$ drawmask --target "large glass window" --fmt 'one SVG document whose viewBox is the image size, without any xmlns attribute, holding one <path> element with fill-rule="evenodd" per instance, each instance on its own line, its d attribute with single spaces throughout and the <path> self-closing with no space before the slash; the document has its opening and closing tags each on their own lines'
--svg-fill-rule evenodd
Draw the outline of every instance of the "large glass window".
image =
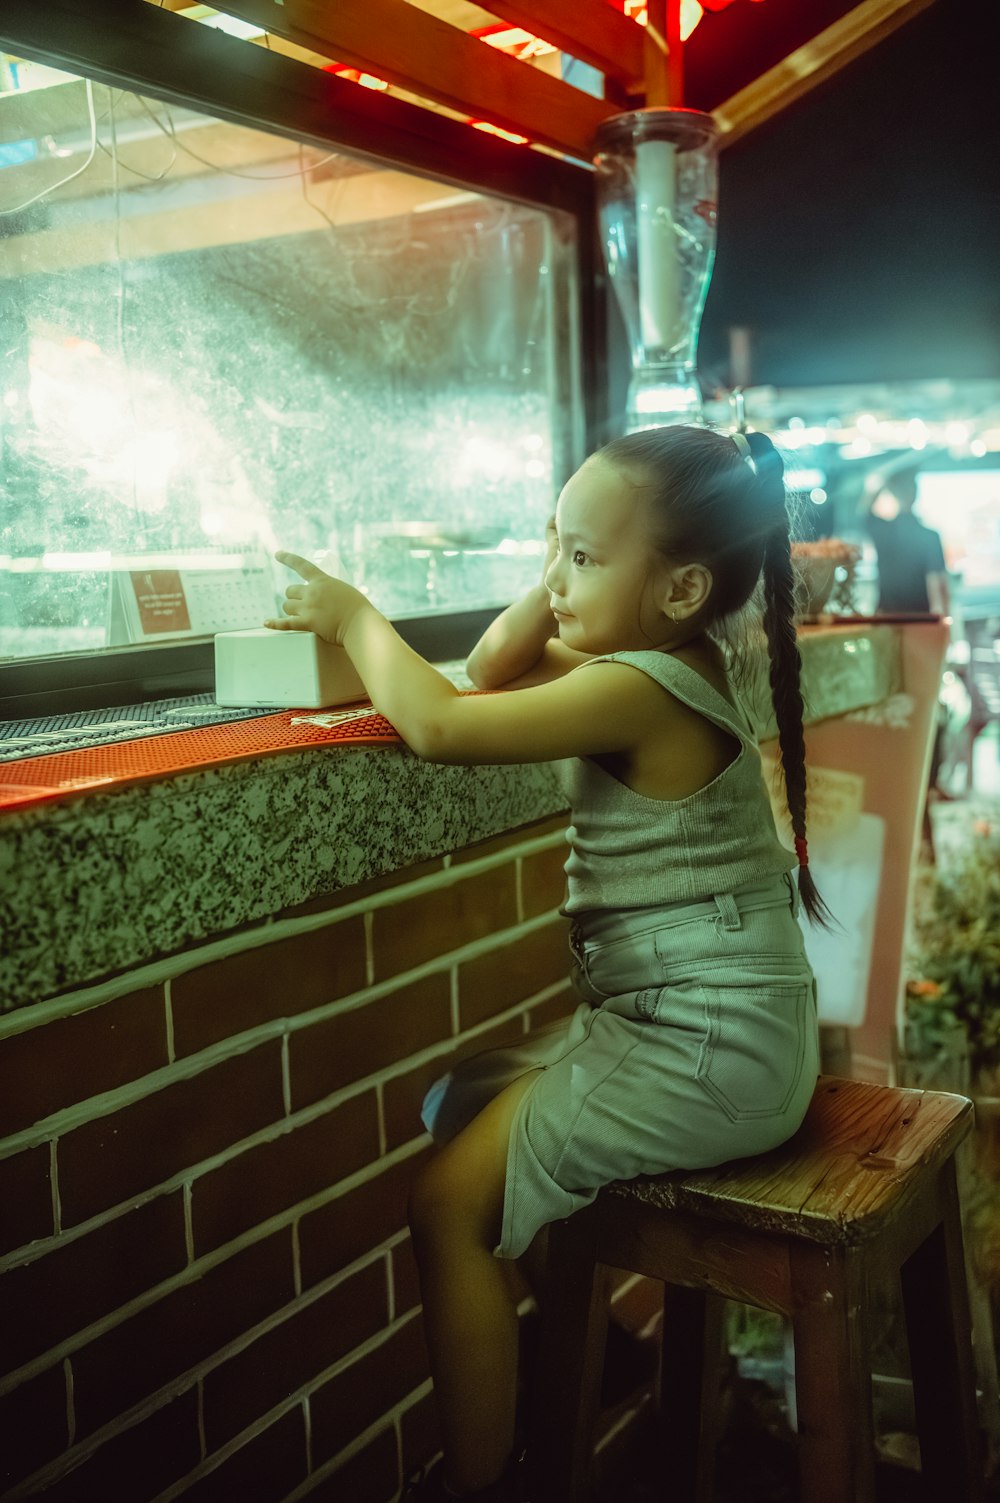
<svg viewBox="0 0 1000 1503">
<path fill-rule="evenodd" d="M 568 215 L 495 198 L 9 59 L 0 80 L 0 659 L 72 652 L 255 625 L 288 576 L 269 556 L 283 546 L 341 571 L 395 617 L 504 604 L 537 576 L 544 523 L 560 485 L 579 458 L 574 220 Z"/>
</svg>

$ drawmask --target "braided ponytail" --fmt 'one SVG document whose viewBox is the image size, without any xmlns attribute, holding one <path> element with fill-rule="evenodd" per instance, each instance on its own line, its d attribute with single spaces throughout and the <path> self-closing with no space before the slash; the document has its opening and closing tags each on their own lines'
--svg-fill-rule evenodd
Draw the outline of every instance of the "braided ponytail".
<svg viewBox="0 0 1000 1503">
<path fill-rule="evenodd" d="M 798 887 L 802 904 L 810 920 L 828 929 L 832 918 L 809 871 L 806 826 L 806 778 L 802 696 L 800 684 L 801 664 L 794 622 L 794 574 L 792 564 L 781 459 L 767 435 L 754 432 L 743 437 L 756 473 L 757 501 L 764 513 L 765 533 L 763 568 L 764 622 L 770 665 L 769 679 L 778 730 L 780 759 L 799 868 Z"/>
</svg>

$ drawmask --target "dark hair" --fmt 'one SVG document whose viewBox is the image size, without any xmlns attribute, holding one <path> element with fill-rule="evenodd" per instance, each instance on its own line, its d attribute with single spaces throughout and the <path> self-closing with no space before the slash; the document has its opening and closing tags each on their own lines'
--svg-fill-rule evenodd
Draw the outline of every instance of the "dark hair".
<svg viewBox="0 0 1000 1503">
<path fill-rule="evenodd" d="M 638 471 L 651 487 L 656 546 L 666 555 L 704 564 L 711 571 L 713 584 L 701 623 L 707 629 L 744 608 L 762 579 L 763 620 L 770 664 L 769 680 L 778 732 L 780 763 L 799 865 L 798 886 L 803 905 L 811 921 L 826 925 L 830 917 L 807 867 L 806 783 L 801 666 L 794 621 L 795 578 L 790 553 L 789 522 L 781 457 L 765 433 L 750 433 L 738 440 L 707 428 L 679 425 L 643 430 L 609 442 L 595 456 L 620 469 Z"/>
<path fill-rule="evenodd" d="M 916 502 L 918 486 L 918 471 L 914 468 L 908 468 L 888 475 L 882 479 L 878 493 L 889 492 L 897 501 L 903 510 L 911 510 Z"/>
</svg>

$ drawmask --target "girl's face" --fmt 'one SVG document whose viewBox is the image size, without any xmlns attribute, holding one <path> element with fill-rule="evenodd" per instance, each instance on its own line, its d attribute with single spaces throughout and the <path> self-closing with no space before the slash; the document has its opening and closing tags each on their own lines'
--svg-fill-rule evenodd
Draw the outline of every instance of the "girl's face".
<svg viewBox="0 0 1000 1503">
<path fill-rule="evenodd" d="M 556 513 L 558 553 L 544 576 L 552 610 L 558 623 L 559 639 L 575 650 L 595 655 L 617 651 L 650 649 L 667 644 L 676 630 L 659 605 L 668 582 L 668 566 L 651 544 L 643 489 L 629 482 L 618 470 L 600 459 L 591 459 L 570 479 L 560 495 Z"/>
</svg>

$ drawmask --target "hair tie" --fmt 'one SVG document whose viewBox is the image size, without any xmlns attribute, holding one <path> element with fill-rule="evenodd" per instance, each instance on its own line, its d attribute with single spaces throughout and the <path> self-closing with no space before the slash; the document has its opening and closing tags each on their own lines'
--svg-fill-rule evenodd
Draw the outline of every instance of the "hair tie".
<svg viewBox="0 0 1000 1503">
<path fill-rule="evenodd" d="M 808 855 L 807 840 L 803 837 L 796 836 L 794 840 L 794 848 L 800 867 L 808 867 Z"/>
<path fill-rule="evenodd" d="M 783 462 L 770 437 L 764 432 L 753 430 L 749 435 L 741 432 L 731 435 L 738 451 L 753 472 L 763 523 L 769 530 L 782 530 L 787 536 L 788 524 Z"/>
<path fill-rule="evenodd" d="M 750 445 L 744 433 L 740 431 L 730 435 L 742 459 L 756 476 L 757 468 Z"/>
</svg>

